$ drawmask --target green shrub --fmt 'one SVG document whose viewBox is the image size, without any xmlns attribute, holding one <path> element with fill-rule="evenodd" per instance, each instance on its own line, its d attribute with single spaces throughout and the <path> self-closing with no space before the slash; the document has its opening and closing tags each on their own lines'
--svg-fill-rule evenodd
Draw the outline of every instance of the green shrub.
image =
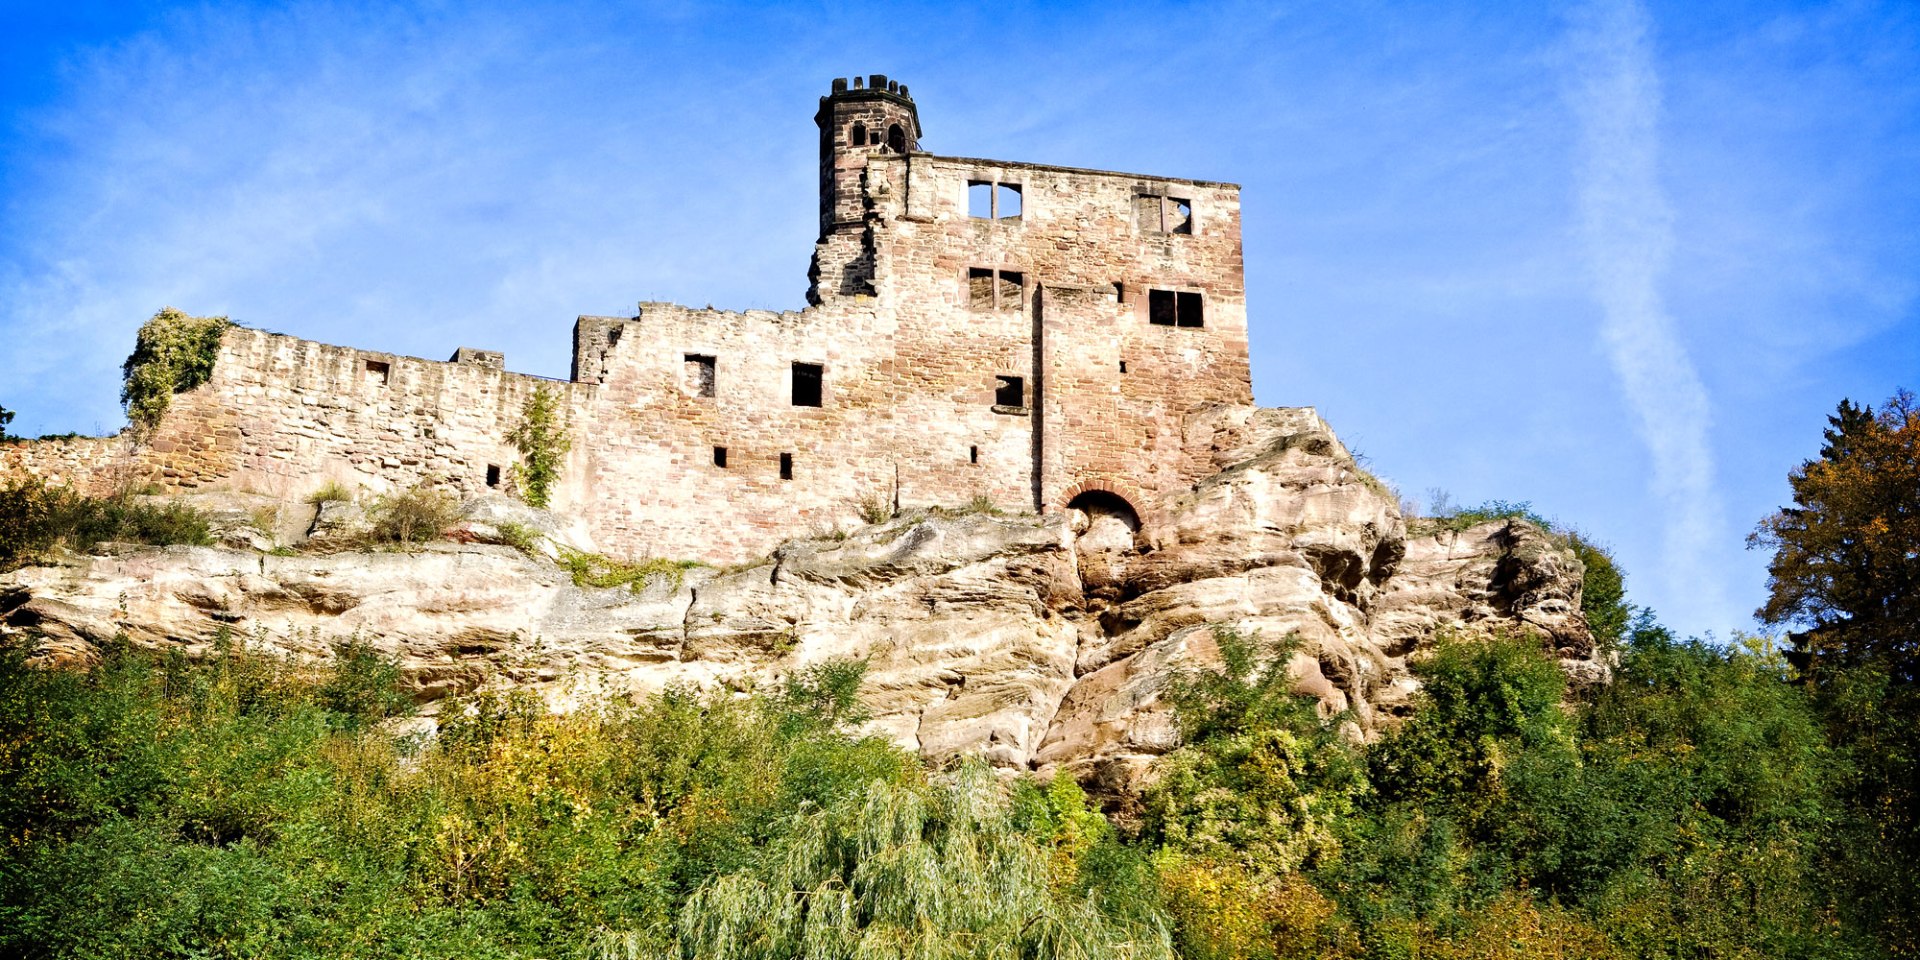
<svg viewBox="0 0 1920 960">
<path fill-rule="evenodd" d="M 130 496 L 86 497 L 66 487 L 49 485 L 36 478 L 17 478 L 0 484 L 0 571 L 33 561 L 57 544 L 84 551 L 108 541 L 161 545 L 209 545 L 213 542 L 208 518 L 197 509 L 175 502 L 152 504 Z"/>
<path fill-rule="evenodd" d="M 511 521 L 502 520 L 493 524 L 503 543 L 530 557 L 538 557 L 538 545 L 542 535 L 537 529 L 531 526 Z"/>
<path fill-rule="evenodd" d="M 522 462 L 514 468 L 516 486 L 527 503 L 537 508 L 546 508 L 549 504 L 553 486 L 558 482 L 572 442 L 565 424 L 559 396 L 546 386 L 538 386 L 523 405 L 521 420 L 509 434 L 508 439 L 522 455 Z"/>
<path fill-rule="evenodd" d="M 318 505 L 330 502 L 351 502 L 354 498 L 353 490 L 336 480 L 329 480 L 305 498 L 308 504 Z"/>
<path fill-rule="evenodd" d="M 859 499 L 855 505 L 857 513 L 864 523 L 871 525 L 883 524 L 897 515 L 894 506 L 889 498 L 879 495 L 871 495 Z"/>
<path fill-rule="evenodd" d="M 439 539 L 447 529 L 461 520 L 459 505 L 449 494 L 423 487 L 415 487 L 400 493 L 375 498 L 368 508 L 367 538 L 371 543 L 407 546 Z"/>
<path fill-rule="evenodd" d="M 628 561 L 561 547 L 559 551 L 559 564 L 569 572 L 574 585 L 585 588 L 604 588 L 625 587 L 636 593 L 642 591 L 657 577 L 666 577 L 676 591 L 682 585 L 686 571 L 703 566 L 701 562 L 658 558 L 646 558 Z"/>
<path fill-rule="evenodd" d="M 152 430 L 170 405 L 171 395 L 195 388 L 210 379 L 218 354 L 220 340 L 232 323 L 227 317 L 193 317 L 168 306 L 159 311 L 138 330 L 134 349 L 123 365 L 122 402 L 137 433 Z"/>
</svg>

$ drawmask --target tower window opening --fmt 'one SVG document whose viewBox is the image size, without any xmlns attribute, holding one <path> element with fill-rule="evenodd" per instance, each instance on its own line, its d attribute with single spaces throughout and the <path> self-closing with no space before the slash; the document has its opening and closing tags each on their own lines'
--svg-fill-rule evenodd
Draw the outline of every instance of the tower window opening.
<svg viewBox="0 0 1920 960">
<path fill-rule="evenodd" d="M 1019 184 L 996 184 L 995 193 L 995 219 L 1020 218 L 1022 211 L 1022 192 Z"/>
<path fill-rule="evenodd" d="M 821 407 L 823 396 L 823 367 L 817 364 L 803 363 L 793 363 L 792 368 L 792 380 L 791 393 L 793 406 L 810 407 Z"/>
<path fill-rule="evenodd" d="M 1149 290 L 1149 322 L 1155 325 L 1197 328 L 1204 326 L 1204 297 L 1198 292 L 1161 290 Z"/>
<path fill-rule="evenodd" d="M 1020 219 L 1023 212 L 1023 196 L 1021 184 L 1015 183 L 1002 183 L 995 180 L 968 180 L 968 217 L 975 219 Z"/>
<path fill-rule="evenodd" d="M 998 375 L 994 406 L 998 407 L 1023 408 L 1027 405 L 1024 386 L 1024 378 L 1016 376 Z"/>
<path fill-rule="evenodd" d="M 1179 234 L 1190 235 L 1192 231 L 1192 205 L 1189 199 L 1153 194 L 1135 195 L 1133 207 L 1136 226 L 1139 232 L 1147 234 Z"/>
<path fill-rule="evenodd" d="M 727 458 L 728 452 L 726 447 L 722 446 L 714 446 L 712 449 L 712 461 L 714 466 L 723 469 L 727 467 Z"/>
<path fill-rule="evenodd" d="M 851 146 L 865 146 L 867 142 L 867 131 L 864 123 L 857 122 L 852 126 L 851 139 Z"/>
<path fill-rule="evenodd" d="M 383 386 L 389 383 L 390 377 L 390 364 L 382 361 L 367 360 L 364 366 L 366 380 L 371 384 Z"/>
<path fill-rule="evenodd" d="M 1017 271 L 999 270 L 991 268 L 969 268 L 967 272 L 967 296 L 970 309 L 981 311 L 1014 310 L 1020 307 L 1024 298 L 1024 273 Z"/>
<path fill-rule="evenodd" d="M 993 215 L 993 184 L 989 181 L 968 181 L 968 217 L 976 219 L 991 219 Z"/>
<path fill-rule="evenodd" d="M 793 457 L 791 453 L 781 453 L 779 456 L 779 478 L 782 480 L 793 480 Z"/>
<path fill-rule="evenodd" d="M 898 154 L 903 154 L 907 152 L 907 143 L 904 129 L 898 124 L 889 126 L 886 143 L 888 151 Z"/>
<path fill-rule="evenodd" d="M 690 394 L 697 397 L 710 398 L 716 396 L 716 358 L 708 355 L 686 354 L 684 357 L 685 387 Z"/>
</svg>

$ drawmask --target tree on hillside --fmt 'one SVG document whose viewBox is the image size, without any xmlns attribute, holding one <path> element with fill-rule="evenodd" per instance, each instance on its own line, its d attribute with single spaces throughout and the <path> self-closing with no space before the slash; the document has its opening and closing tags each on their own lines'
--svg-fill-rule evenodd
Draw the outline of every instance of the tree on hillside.
<svg viewBox="0 0 1920 960">
<path fill-rule="evenodd" d="M 1913 394 L 1902 389 L 1877 410 L 1844 400 L 1830 419 L 1819 458 L 1805 462 L 1790 474 L 1794 503 L 1763 521 L 1749 538 L 1749 547 L 1772 547 L 1776 552 L 1769 566 L 1769 596 L 1756 615 L 1767 624 L 1798 626 L 1796 663 L 1804 668 L 1873 663 L 1904 684 L 1920 678 L 1920 411 Z"/>
<path fill-rule="evenodd" d="M 14 438 L 10 436 L 7 430 L 7 426 L 12 422 L 15 417 L 15 413 L 0 406 L 0 442 L 4 442 Z"/>
</svg>

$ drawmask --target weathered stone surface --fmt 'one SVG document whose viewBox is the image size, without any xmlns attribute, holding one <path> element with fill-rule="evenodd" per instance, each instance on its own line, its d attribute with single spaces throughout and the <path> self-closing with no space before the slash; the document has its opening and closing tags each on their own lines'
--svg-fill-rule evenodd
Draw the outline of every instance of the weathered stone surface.
<svg viewBox="0 0 1920 960">
<path fill-rule="evenodd" d="M 1204 407 L 1184 421 L 1187 440 L 1223 467 L 1140 523 L 1093 507 L 1035 517 L 920 512 L 836 536 L 790 542 L 755 566 L 657 577 L 640 591 L 581 589 L 555 564 L 488 543 L 439 543 L 417 551 L 278 555 L 215 547 L 122 550 L 0 575 L 0 633 L 33 636 L 50 662 L 78 661 L 118 631 L 140 644 L 203 649 L 221 626 L 280 650 L 321 656 L 329 640 L 356 635 L 399 658 L 423 700 L 484 685 L 536 687 L 560 707 L 605 691 L 653 691 L 673 682 L 748 688 L 833 656 L 865 659 L 873 728 L 933 759 L 976 752 L 1009 769 L 1067 769 L 1096 785 L 1128 785 L 1176 738 L 1160 692 L 1178 671 L 1214 662 L 1216 629 L 1299 643 L 1288 666 L 1296 690 L 1318 698 L 1329 716 L 1350 710 L 1353 736 L 1370 736 L 1404 710 L 1416 687 L 1406 667 L 1439 630 L 1533 629 L 1582 679 L 1605 675 L 1578 610 L 1581 567 L 1570 551 L 1525 522 L 1502 521 L 1410 538 L 1393 498 L 1360 468 L 1313 411 Z M 585 545 L 562 519 L 491 499 L 469 503 L 463 537 L 477 541 L 503 521 L 540 531 L 542 541 Z"/>
</svg>

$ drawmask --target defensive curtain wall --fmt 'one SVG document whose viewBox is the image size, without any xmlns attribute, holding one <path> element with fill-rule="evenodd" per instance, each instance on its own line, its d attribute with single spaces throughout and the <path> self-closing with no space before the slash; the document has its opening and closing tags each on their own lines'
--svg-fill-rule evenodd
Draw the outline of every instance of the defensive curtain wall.
<svg viewBox="0 0 1920 960">
<path fill-rule="evenodd" d="M 298 496 L 332 480 L 378 492 L 426 484 L 466 494 L 502 484 L 519 455 L 505 440 L 534 389 L 556 390 L 575 441 L 552 506 L 583 517 L 606 552 L 735 562 L 761 555 L 793 534 L 849 521 L 864 502 L 905 508 L 963 503 L 983 496 L 1004 509 L 1061 509 L 1087 490 L 1112 491 L 1149 519 L 1156 502 L 1213 470 L 1206 451 L 1183 443 L 1184 415 L 1208 403 L 1251 403 L 1238 190 L 1235 185 L 921 153 L 919 116 L 906 88 L 878 76 L 837 82 L 816 116 L 821 142 L 821 235 L 814 252 L 808 308 L 797 312 L 729 312 L 644 302 L 633 317 L 582 316 L 576 321 L 570 382 L 505 372 L 499 354 L 463 349 L 446 363 L 332 346 L 241 327 L 226 332 L 210 382 L 179 396 L 144 445 L 118 438 L 30 443 L 0 450 L 0 471 L 37 473 L 95 487 L 129 479 L 176 488 L 231 486 Z"/>
</svg>

